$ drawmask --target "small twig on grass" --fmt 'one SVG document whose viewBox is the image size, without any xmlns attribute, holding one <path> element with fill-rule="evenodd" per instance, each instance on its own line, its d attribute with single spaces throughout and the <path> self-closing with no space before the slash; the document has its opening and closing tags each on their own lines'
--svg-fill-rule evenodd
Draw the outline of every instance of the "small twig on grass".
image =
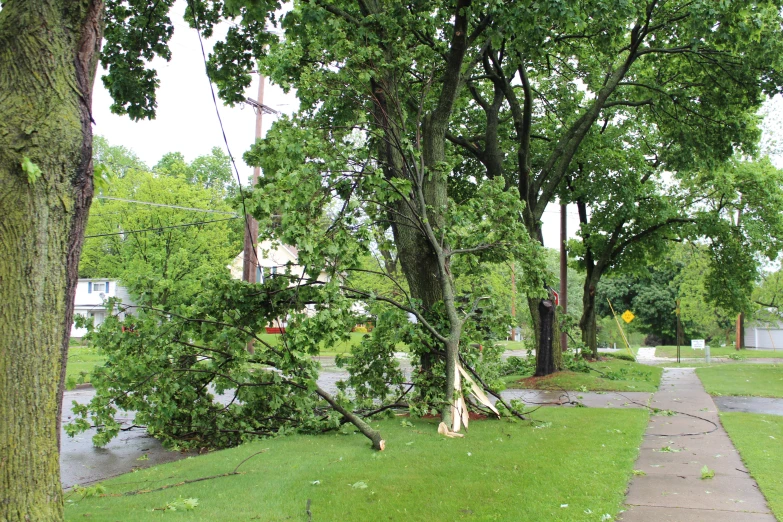
<svg viewBox="0 0 783 522">
<path fill-rule="evenodd" d="M 238 473 L 238 471 L 239 467 L 252 458 L 258 455 L 259 454 L 264 453 L 270 449 L 271 448 L 265 448 L 253 454 L 252 454 L 240 462 L 233 471 L 234 474 Z"/>
<path fill-rule="evenodd" d="M 124 492 L 121 496 L 130 496 L 155 492 L 164 490 L 175 487 L 223 477 L 225 477 L 242 474 L 238 472 L 231 472 L 188 480 L 173 484 L 166 485 L 155 489 L 146 489 Z M 118 496 L 120 495 L 105 495 L 108 496 Z"/>
<path fill-rule="evenodd" d="M 155 489 L 143 489 L 125 492 L 121 495 L 126 496 L 130 496 L 155 492 L 171 488 L 203 481 L 208 480 L 242 474 L 237 470 L 246 462 L 256 456 L 269 450 L 271 448 L 266 448 L 252 454 L 243 460 L 236 466 L 232 472 L 209 476 L 195 479 L 187 480 L 173 484 L 166 485 Z M 107 495 L 110 496 L 117 496 L 115 495 Z"/>
</svg>

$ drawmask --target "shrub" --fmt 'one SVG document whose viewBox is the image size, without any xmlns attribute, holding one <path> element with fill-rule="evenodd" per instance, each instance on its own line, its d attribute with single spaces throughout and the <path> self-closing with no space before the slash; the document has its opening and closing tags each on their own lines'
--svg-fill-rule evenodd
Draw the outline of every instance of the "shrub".
<svg viewBox="0 0 783 522">
<path fill-rule="evenodd" d="M 636 362 L 635 358 L 629 354 L 627 353 L 603 353 L 605 356 L 617 359 L 622 360 L 633 362 Z"/>
<path fill-rule="evenodd" d="M 524 375 L 534 372 L 535 359 L 531 358 L 525 358 L 514 356 L 509 356 L 503 364 L 500 372 L 502 376 L 519 374 Z"/>
</svg>

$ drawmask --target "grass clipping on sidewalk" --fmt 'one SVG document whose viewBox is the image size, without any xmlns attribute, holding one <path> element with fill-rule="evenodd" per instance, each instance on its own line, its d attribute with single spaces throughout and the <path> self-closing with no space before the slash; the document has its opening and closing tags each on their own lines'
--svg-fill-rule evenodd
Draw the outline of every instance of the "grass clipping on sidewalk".
<svg viewBox="0 0 783 522">
<path fill-rule="evenodd" d="M 124 475 L 104 483 L 107 492 L 87 499 L 71 493 L 66 504 L 66 520 L 152 520 L 164 517 L 211 521 L 262 520 L 311 520 L 319 521 L 418 520 L 603 520 L 618 514 L 648 418 L 646 410 L 627 410 L 542 408 L 535 413 L 536 423 L 493 420 L 472 422 L 466 438 L 450 439 L 436 434 L 437 420 L 395 419 L 372 423 L 383 431 L 388 444 L 385 452 L 370 452 L 366 439 L 359 434 L 296 435 L 265 440 Z M 170 484 L 231 472 L 242 460 L 264 449 L 239 468 L 240 474 L 186 484 L 149 493 L 122 496 L 122 492 L 157 489 Z M 198 503 L 185 513 L 171 513 L 166 508 L 180 499 Z"/>
<path fill-rule="evenodd" d="M 756 480 L 770 507 L 778 520 L 783 520 L 783 466 L 783 417 L 779 416 L 732 412 L 734 413 L 721 413 L 721 422 L 738 450 L 752 477 Z"/>
</svg>

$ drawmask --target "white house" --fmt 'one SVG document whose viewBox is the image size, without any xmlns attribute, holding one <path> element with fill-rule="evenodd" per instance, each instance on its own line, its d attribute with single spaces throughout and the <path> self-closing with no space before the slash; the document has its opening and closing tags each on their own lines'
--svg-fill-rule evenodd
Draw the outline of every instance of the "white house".
<svg viewBox="0 0 783 522">
<path fill-rule="evenodd" d="M 745 326 L 744 335 L 744 345 L 749 348 L 768 349 L 783 349 L 783 325 L 757 324 L 754 324 Z"/>
<path fill-rule="evenodd" d="M 268 240 L 260 243 L 257 248 L 258 264 L 256 271 L 256 280 L 261 283 L 267 278 L 279 273 L 284 273 L 290 269 L 290 275 L 300 277 L 304 274 L 304 268 L 298 264 L 298 251 L 294 246 L 279 244 L 274 244 Z M 232 278 L 241 279 L 244 259 L 244 251 L 241 251 L 235 258 L 229 266 Z M 328 281 L 328 275 L 323 271 L 318 278 L 319 281 Z M 297 284 L 293 280 L 292 285 Z"/>
<path fill-rule="evenodd" d="M 133 304 L 129 294 L 126 289 L 118 284 L 116 280 L 104 279 L 79 279 L 74 302 L 74 316 L 79 315 L 93 319 L 95 327 L 99 325 L 105 320 L 108 313 L 106 303 L 109 298 L 116 297 L 126 304 Z M 71 331 L 71 337 L 83 337 L 86 333 L 86 329 L 77 327 L 73 323 Z"/>
<path fill-rule="evenodd" d="M 257 246 L 258 265 L 256 271 L 256 282 L 263 282 L 266 278 L 281 274 L 289 273 L 292 278 L 289 286 L 295 286 L 297 281 L 294 277 L 300 278 L 304 273 L 304 267 L 298 264 L 298 251 L 294 246 L 279 244 L 274 244 L 266 239 Z M 244 250 L 235 257 L 229 267 L 232 278 L 237 279 L 242 279 L 244 256 Z M 286 327 L 286 320 L 277 319 L 266 328 L 268 333 L 279 333 Z M 317 281 L 327 282 L 330 278 L 324 271 L 318 275 Z M 314 305 L 306 305 L 307 313 L 314 313 Z"/>
</svg>

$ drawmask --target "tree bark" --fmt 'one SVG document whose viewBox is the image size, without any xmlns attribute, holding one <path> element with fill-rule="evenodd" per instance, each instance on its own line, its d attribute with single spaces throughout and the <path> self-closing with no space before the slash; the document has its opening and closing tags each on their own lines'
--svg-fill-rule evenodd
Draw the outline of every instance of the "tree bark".
<svg viewBox="0 0 783 522">
<path fill-rule="evenodd" d="M 359 417 L 350 411 L 344 408 L 328 393 L 316 385 L 316 393 L 325 400 L 348 421 L 358 428 L 362 434 L 366 436 L 372 443 L 372 449 L 382 452 L 385 448 L 385 441 L 379 432 L 371 428 L 371 426 L 365 422 Z"/>
<path fill-rule="evenodd" d="M 536 357 L 536 371 L 535 376 L 546 376 L 561 370 L 562 368 L 562 350 L 560 349 L 559 330 L 557 326 L 556 313 L 556 308 L 553 301 L 549 299 L 544 300 L 536 299 L 530 299 L 531 310 L 534 304 L 537 308 L 537 316 L 534 321 L 538 327 L 537 329 L 539 333 Z"/>
<path fill-rule="evenodd" d="M 0 487 L 0 521 L 46 521 L 63 519 L 63 501 L 58 458 L 62 393 L 82 241 L 93 190 L 92 165 L 91 93 L 102 35 L 103 2 L 99 0 L 47 1 L 9 1 L 4 2 L 0 15 L 0 217 L 0 304 Z"/>
<path fill-rule="evenodd" d="M 595 300 L 595 289 L 591 284 L 589 288 L 585 288 L 583 296 L 583 311 L 579 325 L 582 335 L 582 340 L 594 358 L 598 357 L 597 342 L 596 307 Z"/>
<path fill-rule="evenodd" d="M 583 291 L 583 311 L 580 320 L 579 325 L 582 335 L 582 340 L 588 348 L 594 358 L 598 357 L 597 340 L 596 311 L 596 296 L 597 284 L 601 274 L 596 274 L 595 268 L 591 266 L 591 263 L 587 263 L 586 276 Z"/>
<path fill-rule="evenodd" d="M 454 105 L 463 86 L 462 69 L 468 45 L 468 35 L 471 0 L 457 0 L 454 11 L 454 30 L 445 59 L 445 69 L 437 82 L 439 91 L 434 108 L 413 121 L 420 147 L 421 159 L 406 154 L 401 137 L 408 122 L 404 121 L 401 101 L 407 97 L 407 93 L 401 91 L 393 75 L 387 75 L 381 79 L 373 79 L 371 85 L 373 96 L 373 117 L 383 134 L 379 155 L 383 162 L 386 178 L 401 177 L 412 182 L 412 193 L 395 202 L 389 216 L 398 253 L 398 260 L 409 285 L 411 295 L 420 301 L 426 317 L 438 302 L 443 301 L 449 324 L 448 340 L 441 352 L 445 352 L 447 401 L 454 392 L 455 375 L 462 322 L 457 315 L 449 264 L 450 260 L 444 252 L 449 249 L 435 235 L 445 224 L 444 216 L 448 200 L 446 173 L 439 171 L 446 158 L 446 136 Z M 434 345 L 431 351 L 422 353 L 421 361 L 423 371 L 429 371 L 438 355 Z M 444 423 L 450 424 L 450 407 L 445 407 L 442 412 Z"/>
</svg>

